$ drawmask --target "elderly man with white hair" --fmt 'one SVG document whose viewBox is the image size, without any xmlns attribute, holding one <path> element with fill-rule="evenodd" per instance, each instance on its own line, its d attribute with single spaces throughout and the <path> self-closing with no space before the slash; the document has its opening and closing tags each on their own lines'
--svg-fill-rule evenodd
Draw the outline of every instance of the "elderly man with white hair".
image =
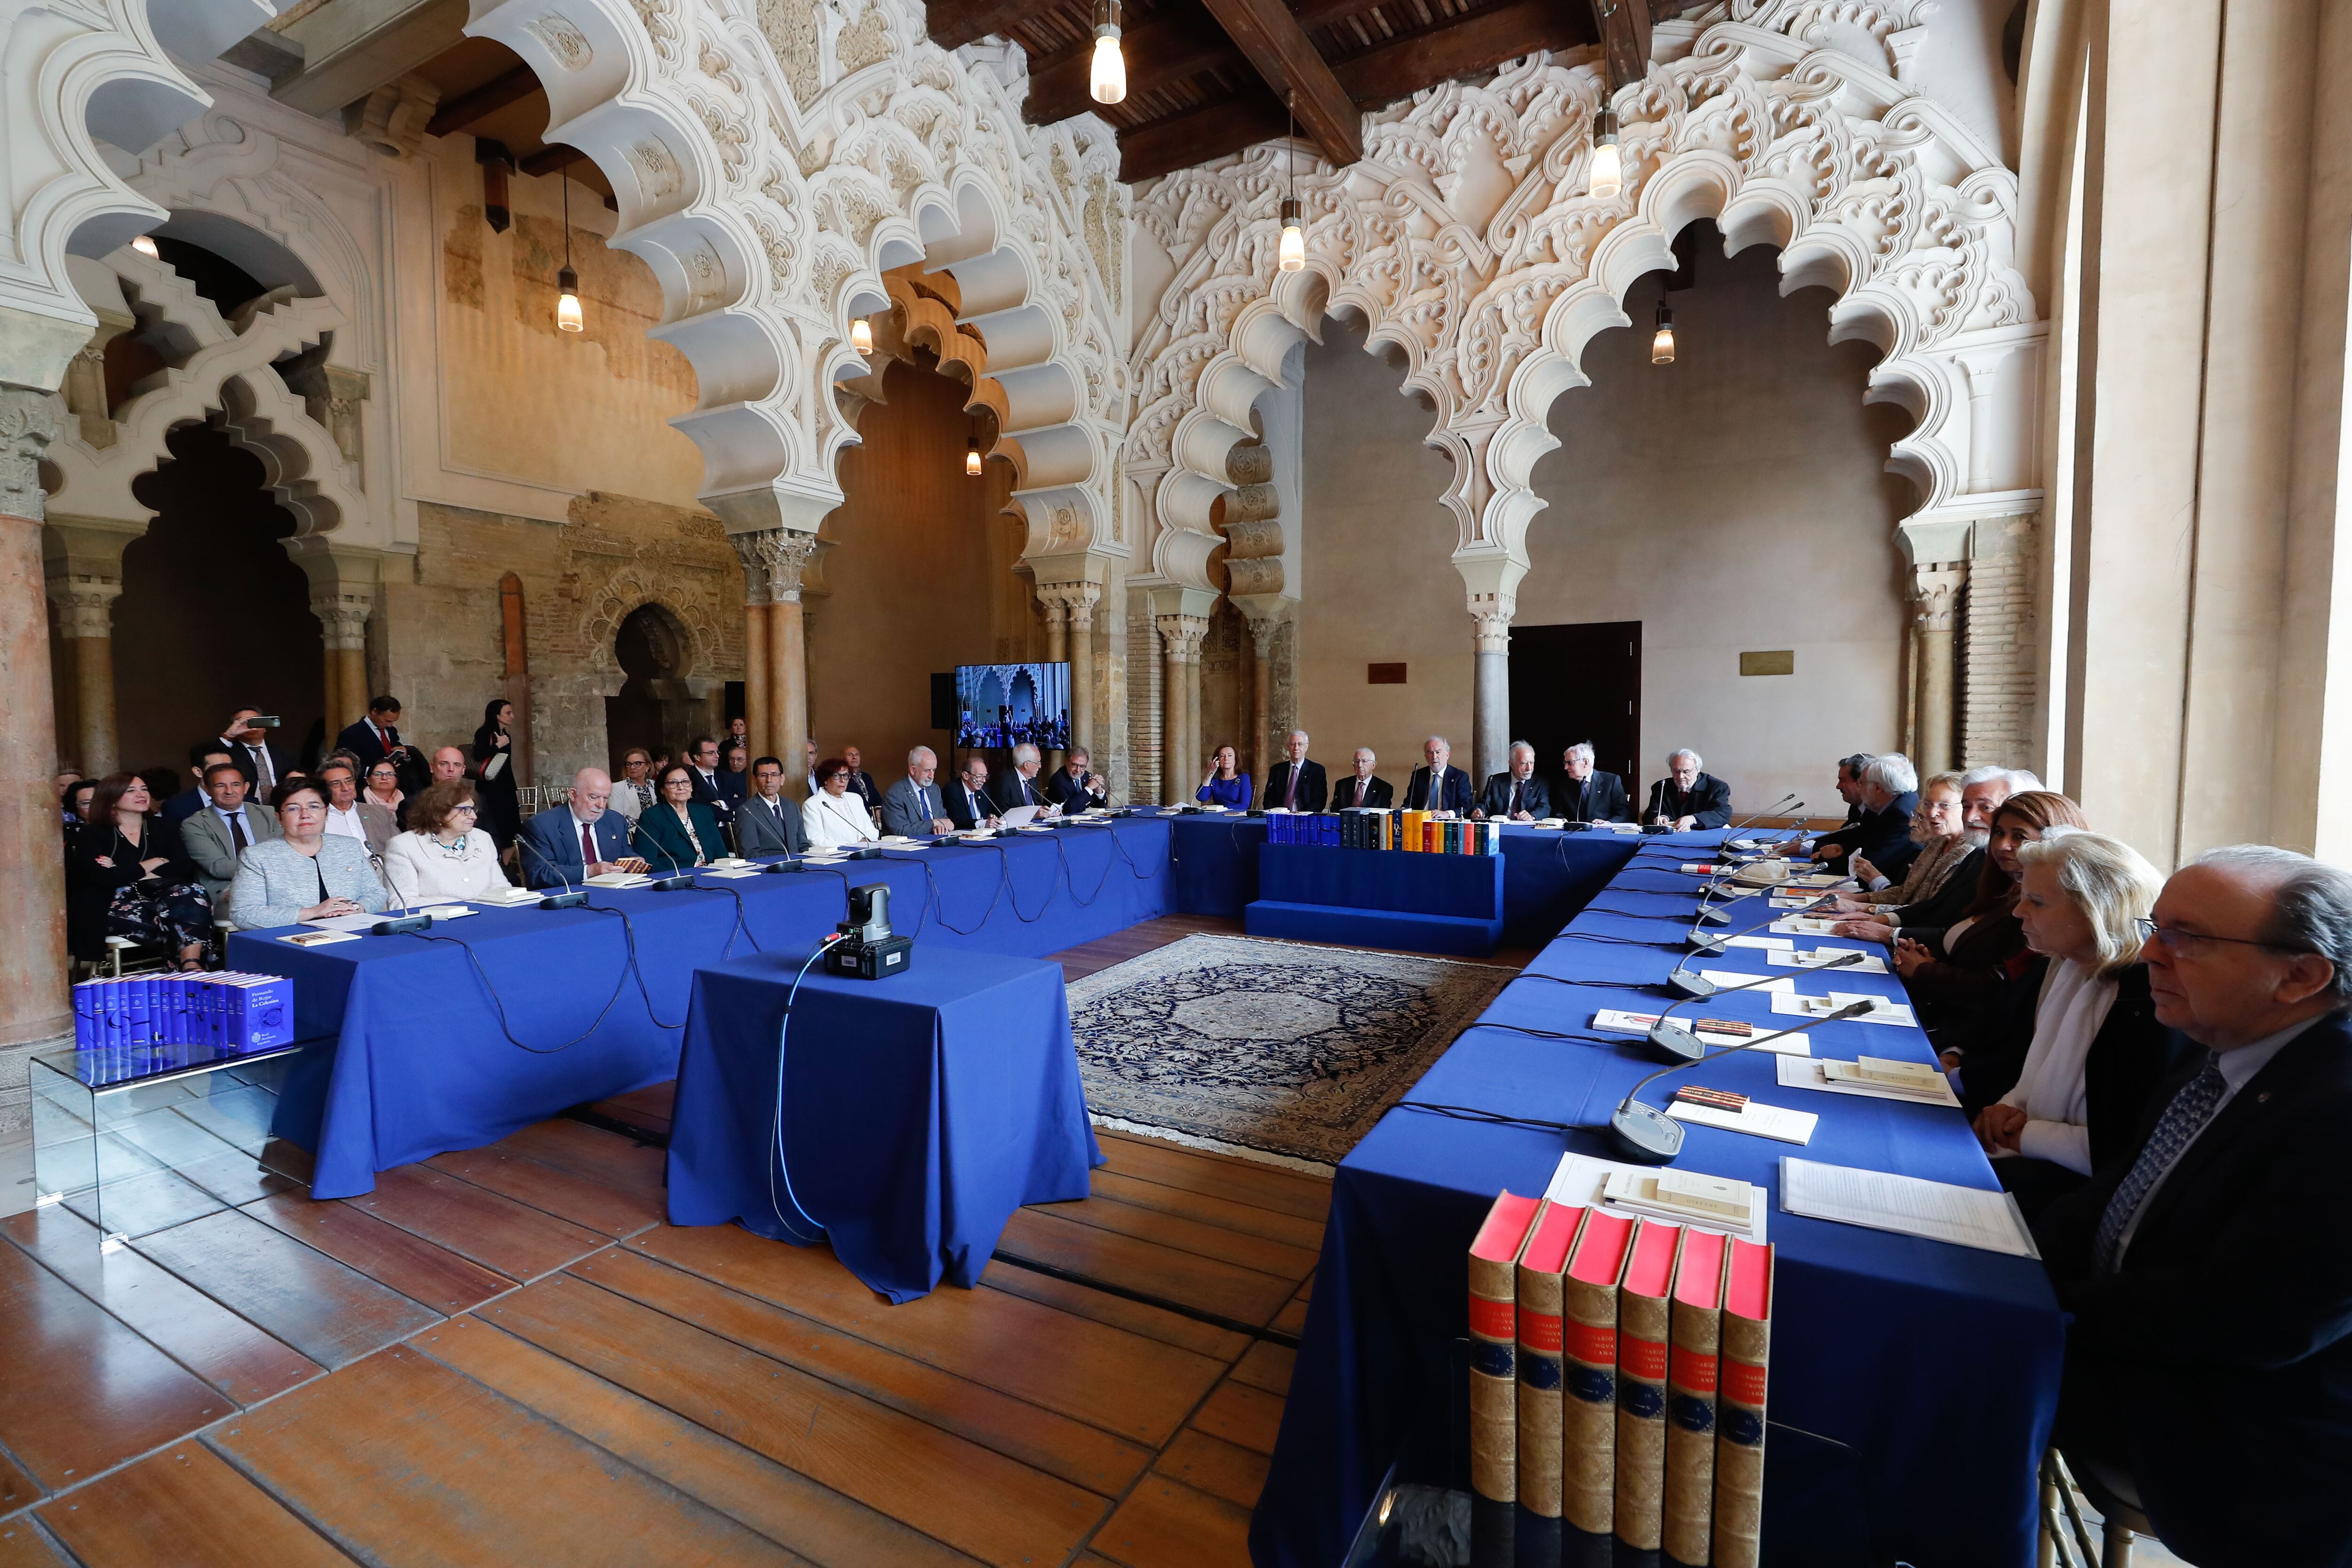
<svg viewBox="0 0 2352 1568">
<path fill-rule="evenodd" d="M 1437 811 L 1466 814 L 1474 805 L 1474 785 L 1466 772 L 1450 765 L 1450 742 L 1444 736 L 1432 735 L 1424 742 L 1425 764 L 1412 772 L 1402 806 L 1407 810 Z"/>
<path fill-rule="evenodd" d="M 1563 752 L 1564 773 L 1552 806 L 1566 821 L 1581 823 L 1631 821 L 1633 817 L 1623 782 L 1615 773 L 1595 773 L 1595 751 L 1588 741 L 1571 743 Z"/>
<path fill-rule="evenodd" d="M 1471 814 L 1473 817 L 1525 823 L 1551 815 L 1549 793 L 1544 782 L 1535 775 L 1535 751 L 1531 744 L 1523 741 L 1512 742 L 1508 752 L 1508 770 L 1489 777 Z"/>
<path fill-rule="evenodd" d="M 607 773 L 590 766 L 577 771 L 565 804 L 536 814 L 522 828 L 517 838 L 528 884 L 534 888 L 559 886 L 615 870 L 642 871 L 647 863 L 630 852 L 630 824 L 625 816 L 609 809 L 613 785 Z"/>
<path fill-rule="evenodd" d="M 1669 775 L 1654 783 L 1642 818 L 1643 823 L 1679 831 L 1726 826 L 1732 816 L 1729 784 L 1703 772 L 1703 761 L 1696 752 L 1682 747 L 1668 755 Z"/>
<path fill-rule="evenodd" d="M 883 797 L 881 816 L 886 833 L 909 837 L 921 837 L 951 831 L 954 826 L 946 814 L 941 793 L 936 783 L 938 759 L 930 747 L 918 745 L 908 753 L 907 775 L 895 782 Z"/>
<path fill-rule="evenodd" d="M 1015 746 L 1013 751 L 1013 767 L 1012 773 L 999 784 L 994 795 L 999 805 L 1005 812 L 1024 806 L 1037 806 L 1041 816 L 1055 815 L 1057 809 L 1051 804 L 1045 786 L 1037 778 L 1043 757 L 1037 746 L 1024 742 Z"/>
<path fill-rule="evenodd" d="M 1309 735 L 1303 730 L 1293 730 L 1286 739 L 1284 760 L 1275 763 L 1268 772 L 1263 802 L 1265 807 L 1316 814 L 1323 811 L 1328 795 L 1324 765 L 1307 759 Z"/>
<path fill-rule="evenodd" d="M 2211 851 L 2171 875 L 2141 928 L 2155 1018 L 2199 1047 L 2151 1098 L 2152 1112 L 2085 1185 L 2053 1203 L 2033 1227 L 2045 1266 L 2071 1324 L 2055 1440 L 2075 1469 L 2145 1513 L 2174 1556 L 2213 1568 L 2352 1563 L 2352 1516 L 2341 1489 L 2352 1459 L 2352 1224 L 2342 1196 L 2352 1106 L 2352 873 L 2283 849 L 2245 846 Z"/>
<path fill-rule="evenodd" d="M 1358 747 L 1351 755 L 1351 773 L 1332 789 L 1331 808 L 1337 812 L 1358 808 L 1387 810 L 1391 806 L 1394 792 L 1389 782 L 1374 775 L 1378 759 L 1370 747 Z"/>
<path fill-rule="evenodd" d="M 1852 857 L 1860 855 L 1888 878 L 1901 879 L 1920 847 L 1910 837 L 1913 816 L 1918 805 L 1918 779 L 1913 764 L 1902 753 L 1889 752 L 1871 757 L 1859 773 L 1859 814 L 1853 821 L 1821 837 L 1813 845 L 1810 858 L 1840 872 L 1845 870 Z"/>
</svg>

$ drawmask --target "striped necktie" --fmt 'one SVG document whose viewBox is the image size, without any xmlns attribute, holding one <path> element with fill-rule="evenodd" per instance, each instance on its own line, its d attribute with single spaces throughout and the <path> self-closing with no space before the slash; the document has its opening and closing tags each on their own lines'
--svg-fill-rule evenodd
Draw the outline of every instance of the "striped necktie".
<svg viewBox="0 0 2352 1568">
<path fill-rule="evenodd" d="M 2226 1088 L 2217 1055 L 2210 1053 L 2204 1068 L 2176 1093 L 2134 1163 L 2114 1193 L 2104 1214 L 2095 1240 L 2094 1263 L 2099 1275 L 2116 1274 L 2122 1261 L 2124 1235 L 2147 1196 L 2214 1115 Z"/>
</svg>

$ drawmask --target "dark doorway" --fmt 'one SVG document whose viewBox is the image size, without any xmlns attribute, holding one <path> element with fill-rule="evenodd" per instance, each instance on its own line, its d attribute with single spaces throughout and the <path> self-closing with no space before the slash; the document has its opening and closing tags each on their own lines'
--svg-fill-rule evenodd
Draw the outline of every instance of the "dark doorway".
<svg viewBox="0 0 2352 1568">
<path fill-rule="evenodd" d="M 296 752 L 324 710 L 324 637 L 310 607 L 308 577 L 277 542 L 292 535 L 295 521 L 263 487 L 263 462 L 217 429 L 189 423 L 166 437 L 172 460 L 133 481 L 134 496 L 157 512 L 145 533 L 123 552 L 123 591 L 114 605 L 112 643 L 120 755 L 123 767 L 184 766 L 189 745 L 217 734 L 236 705 L 249 703 L 283 719 L 278 742 Z"/>
<path fill-rule="evenodd" d="M 657 754 L 666 750 L 676 759 L 699 721 L 683 679 L 691 658 L 689 635 L 673 615 L 656 604 L 642 605 L 624 620 L 615 637 L 615 656 L 627 678 L 618 694 L 606 700 L 607 731 L 614 774 L 619 777 L 621 755 L 630 747 L 642 747 Z"/>
<path fill-rule="evenodd" d="M 1588 741 L 1594 748 L 1596 772 L 1615 772 L 1624 780 L 1629 801 L 1639 803 L 1640 712 L 1642 622 L 1628 621 L 1511 627 L 1509 653 L 1511 739 L 1528 741 L 1536 750 L 1538 773 L 1556 779 L 1563 772 L 1562 752 L 1572 743 Z"/>
</svg>

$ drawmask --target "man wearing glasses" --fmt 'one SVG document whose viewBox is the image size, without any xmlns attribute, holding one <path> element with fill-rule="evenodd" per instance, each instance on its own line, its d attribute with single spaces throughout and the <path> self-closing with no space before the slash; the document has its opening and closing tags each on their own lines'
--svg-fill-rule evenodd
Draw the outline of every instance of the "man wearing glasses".
<svg viewBox="0 0 2352 1568">
<path fill-rule="evenodd" d="M 2124 1155 L 2044 1213 L 2035 1233 L 2063 1305 L 2073 1313 L 2056 1442 L 2074 1465 L 2146 1513 L 2175 1555 L 2202 1564 L 2341 1563 L 2352 1560 L 2352 1515 L 2338 1489 L 2352 1460 L 2352 1217 L 2347 1217 L 2345 1157 L 2352 1143 L 2352 874 L 2282 849 L 2244 847 L 2212 851 L 2172 876 L 2142 928 L 2156 1017 L 2204 1048 L 2157 1096 L 2158 1110 Z"/>
</svg>

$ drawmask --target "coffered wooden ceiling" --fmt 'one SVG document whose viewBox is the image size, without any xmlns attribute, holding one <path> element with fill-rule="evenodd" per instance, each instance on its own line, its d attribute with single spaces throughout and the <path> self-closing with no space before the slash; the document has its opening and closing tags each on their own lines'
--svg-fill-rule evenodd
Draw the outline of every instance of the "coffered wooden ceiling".
<svg viewBox="0 0 2352 1568">
<path fill-rule="evenodd" d="M 1042 125 L 1094 110 L 1118 129 L 1123 178 L 1132 182 L 1217 158 L 1285 132 L 1286 102 L 1295 109 L 1298 129 L 1339 166 L 1360 157 L 1360 114 L 1444 80 L 1480 74 L 1529 52 L 1600 47 L 1614 84 L 1638 78 L 1646 69 L 1653 18 L 1677 15 L 1691 0 L 1127 0 L 1122 17 L 1129 96 L 1117 106 L 1096 105 L 1087 93 L 1094 16 L 1091 0 L 929 0 L 929 37 L 950 49 L 996 33 L 1018 42 L 1028 54 L 1032 85 L 1025 118 Z"/>
</svg>

